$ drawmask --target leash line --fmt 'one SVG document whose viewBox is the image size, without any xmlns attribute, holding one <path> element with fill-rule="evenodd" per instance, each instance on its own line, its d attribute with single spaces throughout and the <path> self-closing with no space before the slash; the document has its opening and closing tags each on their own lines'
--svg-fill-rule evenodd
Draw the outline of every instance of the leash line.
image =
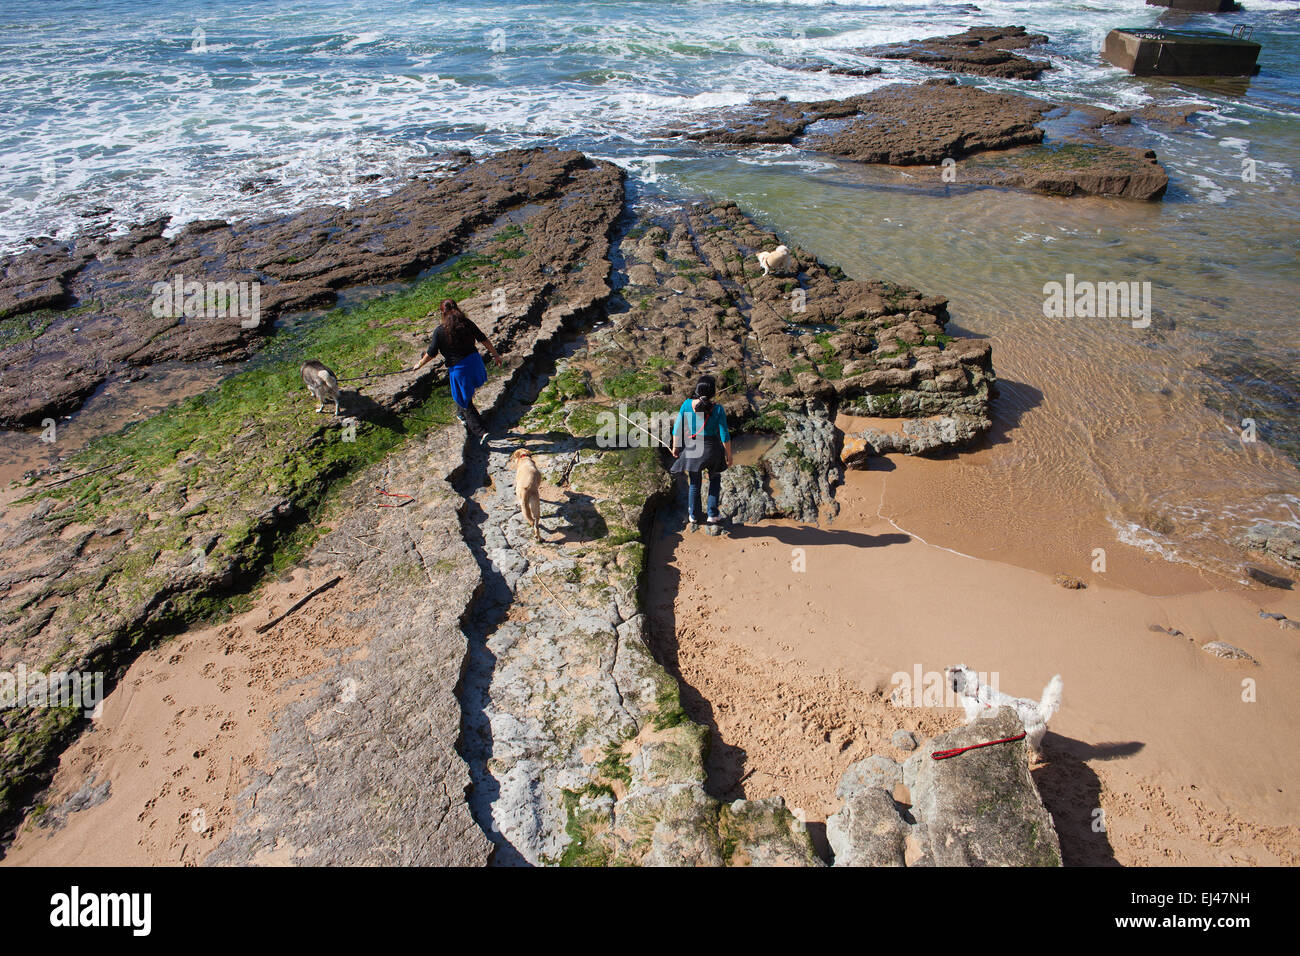
<svg viewBox="0 0 1300 956">
<path fill-rule="evenodd" d="M 620 412 L 616 412 L 619 418 L 622 418 L 627 424 L 631 425 L 644 433 L 665 448 L 671 451 L 671 447 L 658 437 L 642 426 L 631 420 Z"/>
<path fill-rule="evenodd" d="M 374 373 L 360 376 L 336 379 L 339 383 L 366 380 L 374 378 L 390 377 L 410 371 L 406 369 L 402 369 L 397 371 L 386 373 Z"/>
<path fill-rule="evenodd" d="M 967 751 L 1004 743 L 1017 741 L 1025 738 L 1027 733 L 1023 732 L 1017 735 L 970 745 L 963 747 L 937 751 L 931 753 L 932 759 L 939 760 L 951 758 Z"/>
</svg>

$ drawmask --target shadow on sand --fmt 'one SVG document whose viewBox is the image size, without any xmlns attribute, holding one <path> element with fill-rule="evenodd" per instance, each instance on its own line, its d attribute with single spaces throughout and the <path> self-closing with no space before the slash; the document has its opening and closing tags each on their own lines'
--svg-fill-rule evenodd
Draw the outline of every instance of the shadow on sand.
<svg viewBox="0 0 1300 956">
<path fill-rule="evenodd" d="M 1141 750 L 1146 745 L 1137 741 L 1092 744 L 1050 732 L 1043 739 L 1048 762 L 1034 770 L 1032 775 L 1047 809 L 1051 813 L 1061 846 L 1062 860 L 1065 866 L 1118 866 L 1105 826 L 1104 816 L 1101 812 L 1101 781 L 1086 760 L 1109 760 L 1129 756 Z"/>
<path fill-rule="evenodd" d="M 839 529 L 827 529 L 809 526 L 792 527 L 768 525 L 737 525 L 728 527 L 728 537 L 739 539 L 760 538 L 771 538 L 788 545 L 799 547 L 812 547 L 834 545 L 844 545 L 861 548 L 878 547 L 906 543 L 911 540 L 910 536 L 900 533 L 869 534 L 861 532 Z"/>
<path fill-rule="evenodd" d="M 649 535 L 649 566 L 644 597 L 651 649 L 657 659 L 679 683 L 682 705 L 689 717 L 707 729 L 710 743 L 705 765 L 707 794 L 726 803 L 746 796 L 745 782 L 763 770 L 747 769 L 748 752 L 723 738 L 710 701 L 702 691 L 683 677 L 678 654 L 675 608 L 681 577 L 672 559 L 685 523 L 685 509 L 678 497 L 671 504 L 657 511 Z M 764 524 L 727 526 L 727 534 L 734 538 L 770 538 L 795 547 L 842 545 L 865 548 L 907 543 L 911 538 L 902 533 L 868 534 L 850 530 Z M 808 826 L 814 846 L 823 860 L 830 862 L 830 852 L 822 822 Z"/>
</svg>

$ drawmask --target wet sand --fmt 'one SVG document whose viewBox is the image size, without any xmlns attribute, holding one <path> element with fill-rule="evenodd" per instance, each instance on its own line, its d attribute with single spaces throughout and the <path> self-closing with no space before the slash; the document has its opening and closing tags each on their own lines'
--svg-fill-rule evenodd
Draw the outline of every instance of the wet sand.
<svg viewBox="0 0 1300 956">
<path fill-rule="evenodd" d="M 1300 703 L 1292 693 L 1300 674 L 1298 633 L 1259 617 L 1260 608 L 1300 618 L 1300 593 L 1244 588 L 1109 540 L 1107 572 L 1064 559 L 1097 531 L 1089 516 L 1067 513 L 1045 525 L 1034 547 L 1016 548 L 996 501 L 973 500 L 953 464 L 891 456 L 868 472 L 852 472 L 837 495 L 843 509 L 832 525 L 820 528 L 777 522 L 735 528 L 726 536 L 659 530 L 654 543 L 648 602 L 659 645 L 686 683 L 690 710 L 715 731 L 711 786 L 725 797 L 782 795 L 816 826 L 839 807 L 833 790 L 847 764 L 873 753 L 905 757 L 888 742 L 898 727 L 928 736 L 961 720 L 960 710 L 891 706 L 892 675 L 934 672 L 958 663 L 998 675 L 1000 690 L 1037 699 L 1053 673 L 1064 676 L 1064 702 L 1045 739 L 1045 759 L 1033 772 L 1056 823 L 1067 864 L 1293 864 L 1300 861 L 1300 767 L 1284 759 L 1300 726 Z M 1210 640 L 1224 640 L 1254 655 L 1257 664 L 1221 660 L 1199 649 Z M 1059 570 L 1086 580 L 1087 589 L 1067 590 L 1052 581 Z M 1054 537 L 1056 528 L 1077 522 L 1078 537 Z M 1182 632 L 1182 638 L 1150 630 L 1152 624 Z M 913 525 L 918 514 L 928 516 L 924 534 Z M 912 513 L 907 503 L 930 502 Z"/>
</svg>

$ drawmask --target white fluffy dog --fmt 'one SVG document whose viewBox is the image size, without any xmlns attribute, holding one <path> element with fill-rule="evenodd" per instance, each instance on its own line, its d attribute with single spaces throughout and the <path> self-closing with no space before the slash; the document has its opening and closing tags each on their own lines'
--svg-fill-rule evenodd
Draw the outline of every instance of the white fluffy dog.
<svg viewBox="0 0 1300 956">
<path fill-rule="evenodd" d="M 788 271 L 795 265 L 793 259 L 790 255 L 788 247 L 783 244 L 768 252 L 761 251 L 756 254 L 757 259 L 763 270 L 763 276 L 769 275 L 769 271 L 775 271 L 778 275 Z"/>
<path fill-rule="evenodd" d="M 1013 708 L 1024 726 L 1031 759 L 1039 759 L 1041 755 L 1040 745 L 1047 729 L 1048 722 L 1060 706 L 1063 686 L 1061 675 L 1054 675 L 1044 689 L 1041 701 L 1012 697 L 981 681 L 976 673 L 961 665 L 945 668 L 945 674 L 965 712 L 967 723 L 971 723 L 979 717 L 995 713 L 997 708 L 1004 706 Z"/>
</svg>

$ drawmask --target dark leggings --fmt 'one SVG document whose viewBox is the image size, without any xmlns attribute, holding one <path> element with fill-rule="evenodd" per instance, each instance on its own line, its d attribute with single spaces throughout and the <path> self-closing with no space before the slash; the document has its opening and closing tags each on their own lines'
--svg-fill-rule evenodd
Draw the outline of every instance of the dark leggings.
<svg viewBox="0 0 1300 956">
<path fill-rule="evenodd" d="M 465 422 L 468 433 L 472 436 L 477 437 L 486 434 L 486 426 L 471 397 L 468 407 L 457 406 L 457 416 Z"/>
<path fill-rule="evenodd" d="M 688 514 L 698 517 L 701 513 L 702 471 L 687 471 L 688 485 Z M 707 516 L 717 516 L 720 493 L 721 474 L 710 471 L 707 504 L 708 508 Z"/>
</svg>

